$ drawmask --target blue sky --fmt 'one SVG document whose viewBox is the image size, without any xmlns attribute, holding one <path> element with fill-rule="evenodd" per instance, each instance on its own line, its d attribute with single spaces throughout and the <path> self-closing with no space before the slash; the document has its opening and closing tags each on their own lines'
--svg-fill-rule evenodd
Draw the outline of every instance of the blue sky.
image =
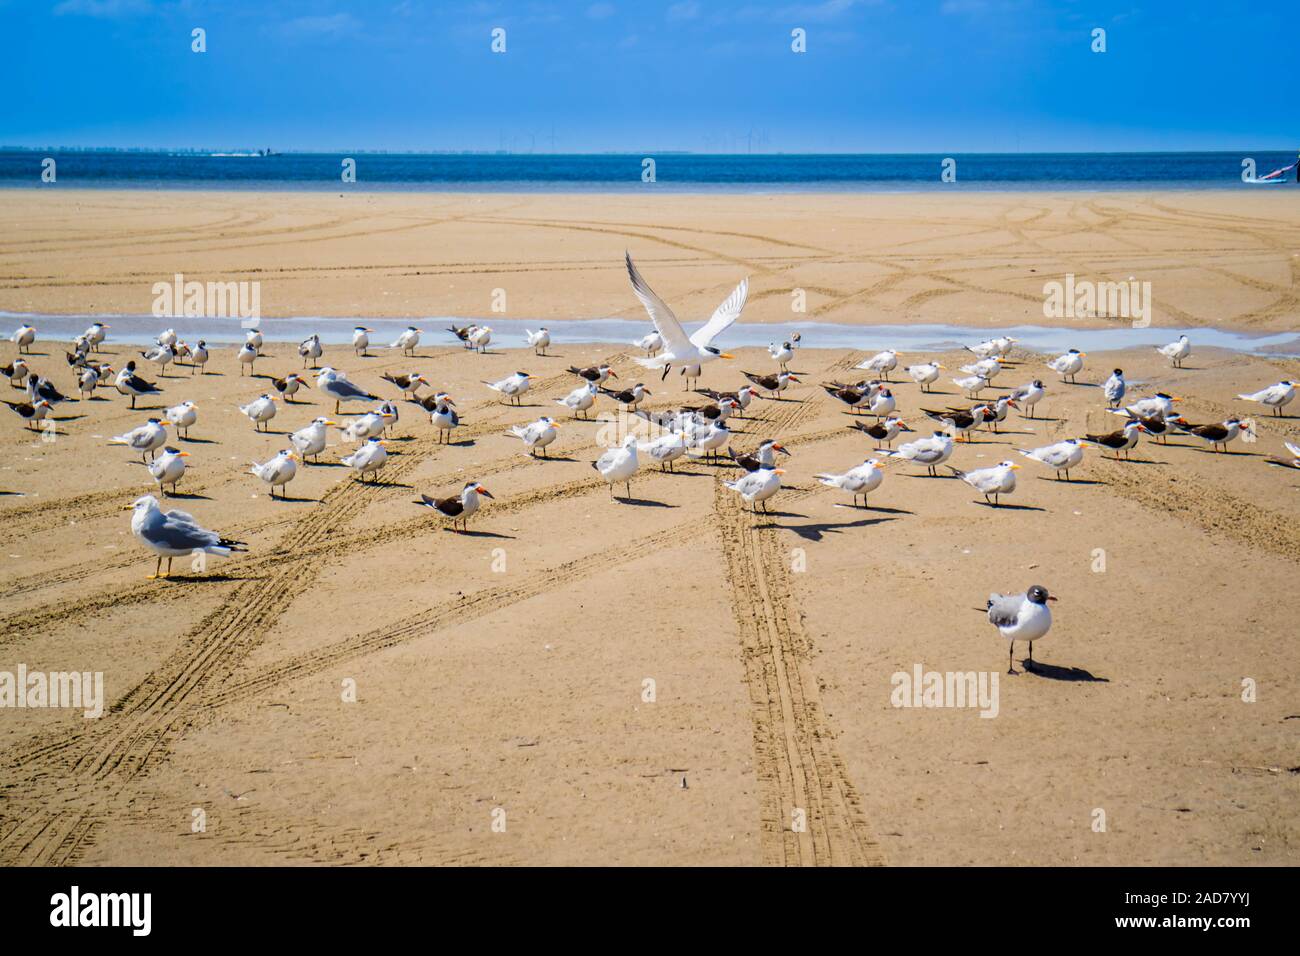
<svg viewBox="0 0 1300 956">
<path fill-rule="evenodd" d="M 0 0 L 0 144 L 305 149 L 498 149 L 557 151 L 971 152 L 980 151 L 1296 148 L 1300 145 L 1298 8 L 1292 3 L 1181 2 L 1097 3 L 1067 0 L 718 0 L 435 2 L 416 0 L 246 2 L 191 0 Z M 191 29 L 206 29 L 207 53 L 191 53 Z M 807 53 L 791 52 L 791 30 L 806 30 Z M 494 27 L 506 29 L 506 53 L 489 50 Z M 1106 53 L 1090 51 L 1092 29 L 1106 30 Z"/>
</svg>

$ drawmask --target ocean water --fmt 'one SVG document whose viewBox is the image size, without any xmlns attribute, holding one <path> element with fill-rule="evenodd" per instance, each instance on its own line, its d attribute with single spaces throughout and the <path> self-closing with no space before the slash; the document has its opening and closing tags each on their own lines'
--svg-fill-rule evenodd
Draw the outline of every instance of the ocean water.
<svg viewBox="0 0 1300 956">
<path fill-rule="evenodd" d="M 778 324 L 747 323 L 741 319 L 714 343 L 724 348 L 762 347 L 800 331 L 802 347 L 866 350 L 893 348 L 903 353 L 904 365 L 925 354 L 955 350 L 997 335 L 1012 335 L 1026 350 L 1056 354 L 1071 348 L 1094 352 L 1163 345 L 1187 333 L 1195 348 L 1216 348 L 1239 352 L 1293 357 L 1300 354 L 1300 332 L 1252 334 L 1220 328 L 1122 327 L 1091 329 L 1027 325 L 1004 328 L 938 324 L 878 325 L 802 322 Z M 150 344 L 164 328 L 174 328 L 182 340 L 192 343 L 204 338 L 210 345 L 230 345 L 243 341 L 245 333 L 238 318 L 164 318 L 118 315 L 35 315 L 0 311 L 0 333 L 7 339 L 21 323 L 36 327 L 40 341 L 69 342 L 96 320 L 110 324 L 109 346 Z M 268 342 L 298 343 L 314 333 L 320 334 L 328 362 L 332 353 L 349 358 L 353 327 L 360 325 L 373 329 L 371 351 L 380 353 L 410 324 L 422 329 L 421 349 L 449 348 L 461 344 L 447 329 L 453 322 L 461 327 L 471 320 L 441 317 L 401 318 L 290 317 L 259 319 L 257 325 Z M 493 328 L 491 350 L 527 348 L 525 330 L 547 326 L 554 344 L 547 351 L 562 355 L 566 344 L 629 346 L 653 328 L 648 321 L 606 318 L 543 321 L 494 317 L 472 320 Z M 685 324 L 688 334 L 700 326 Z"/>
<path fill-rule="evenodd" d="M 1243 159 L 1254 159 L 1258 177 L 1296 161 L 1295 152 L 1265 151 L 1146 153 L 777 155 L 633 154 L 614 155 L 317 153 L 218 155 L 214 153 L 0 148 L 0 188 L 100 187 L 104 188 L 365 191 L 568 191 L 751 192 L 834 191 L 883 192 L 1025 190 L 1067 190 L 1262 189 L 1300 196 L 1293 171 L 1287 176 L 1291 186 L 1242 183 Z M 343 183 L 341 176 L 344 159 L 356 159 L 356 183 Z M 56 183 L 42 183 L 42 163 L 47 157 L 55 160 Z M 955 160 L 956 182 L 942 182 L 943 161 Z M 655 182 L 642 182 L 643 160 L 654 158 Z"/>
</svg>

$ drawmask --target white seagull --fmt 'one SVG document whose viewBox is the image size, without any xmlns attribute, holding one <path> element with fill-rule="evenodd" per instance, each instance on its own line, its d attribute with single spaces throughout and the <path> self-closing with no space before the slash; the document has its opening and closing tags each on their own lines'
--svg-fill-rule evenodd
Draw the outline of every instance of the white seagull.
<svg viewBox="0 0 1300 956">
<path fill-rule="evenodd" d="M 1029 642 L 1029 653 L 1025 665 L 1026 670 L 1033 670 L 1032 647 L 1034 641 L 1042 639 L 1049 632 L 1052 622 L 1052 614 L 1046 603 L 1056 600 L 1043 586 L 1033 585 L 1024 593 L 1008 595 L 993 593 L 988 598 L 986 609 L 988 619 L 1009 642 L 1009 674 L 1016 675 L 1013 664 L 1014 644 L 1016 640 Z"/>
<path fill-rule="evenodd" d="M 408 355 L 412 354 L 419 343 L 422 330 L 414 326 L 410 326 L 400 334 L 396 340 L 391 344 L 390 348 L 400 348 L 404 353 Z"/>
<path fill-rule="evenodd" d="M 297 469 L 296 456 L 294 451 L 286 448 L 264 463 L 251 462 L 250 473 L 254 475 L 269 485 L 271 498 L 275 499 L 275 489 L 278 485 L 281 489 L 281 498 L 285 498 L 285 485 L 295 477 Z"/>
<path fill-rule="evenodd" d="M 1068 482 L 1070 470 L 1080 464 L 1083 459 L 1083 450 L 1094 446 L 1085 440 L 1075 439 L 1067 439 L 1056 443 L 1029 450 L 1017 449 L 1017 453 L 1054 469 L 1058 480 L 1063 472 Z"/>
<path fill-rule="evenodd" d="M 263 394 L 246 405 L 239 406 L 239 410 L 253 422 L 256 430 L 270 430 L 266 423 L 276 415 L 277 411 L 274 399 L 267 394 Z"/>
<path fill-rule="evenodd" d="M 1182 367 L 1182 363 L 1191 353 L 1191 345 L 1188 336 L 1184 334 L 1175 342 L 1162 346 L 1154 347 L 1159 353 L 1169 359 L 1173 367 L 1178 368 Z"/>
<path fill-rule="evenodd" d="M 784 473 L 784 469 L 763 467 L 751 472 L 748 472 L 736 480 L 724 482 L 727 488 L 738 493 L 750 506 L 752 511 L 757 512 L 757 506 L 762 503 L 762 509 L 766 514 L 768 510 L 766 502 L 780 490 L 781 484 L 780 476 Z"/>
<path fill-rule="evenodd" d="M 336 401 L 336 415 L 339 411 L 340 402 L 367 401 L 378 401 L 378 397 L 357 386 L 347 379 L 345 374 L 331 367 L 325 367 L 318 372 L 317 381 L 317 389 Z"/>
<path fill-rule="evenodd" d="M 1271 408 L 1276 416 L 1283 416 L 1282 408 L 1289 404 L 1295 397 L 1297 382 L 1285 380 L 1252 394 L 1239 394 L 1238 398 L 1246 401 L 1259 402 Z"/>
<path fill-rule="evenodd" d="M 1075 376 L 1083 367 L 1083 360 L 1087 354 L 1076 349 L 1071 349 L 1046 363 L 1048 367 L 1060 374 L 1063 381 L 1068 379 L 1071 384 L 1075 384 Z"/>
<path fill-rule="evenodd" d="M 167 577 L 171 572 L 171 564 L 174 557 L 202 553 L 224 556 L 236 551 L 246 550 L 242 542 L 227 538 L 201 527 L 190 514 L 182 511 L 162 512 L 155 497 L 147 495 L 136 500 L 130 507 L 133 511 L 131 530 L 135 537 L 159 556 L 156 571 L 149 578 Z M 167 574 L 161 574 L 162 557 L 168 558 Z"/>
<path fill-rule="evenodd" d="M 546 350 L 551 344 L 551 339 L 550 334 L 547 328 L 543 327 L 535 332 L 525 329 L 528 345 L 533 348 L 535 354 L 544 355 Z"/>
<path fill-rule="evenodd" d="M 630 480 L 639 467 L 637 452 L 637 437 L 629 433 L 621 446 L 609 449 L 593 462 L 592 466 L 610 486 L 611 498 L 615 497 L 613 490 L 614 485 L 621 483 L 625 484 L 627 497 L 630 498 Z"/>
<path fill-rule="evenodd" d="M 316 457 L 325 449 L 327 442 L 327 426 L 334 426 L 335 422 L 324 417 L 318 417 L 305 427 L 294 432 L 290 436 L 290 441 L 296 451 L 305 461 L 308 456 Z"/>
<path fill-rule="evenodd" d="M 515 425 L 510 430 L 510 434 L 521 439 L 529 452 L 530 456 L 536 457 L 537 451 L 542 450 L 544 455 L 548 455 L 545 451 L 546 447 L 556 439 L 558 424 L 548 416 L 543 416 L 537 420 L 526 425 Z"/>
<path fill-rule="evenodd" d="M 569 408 L 577 418 L 577 413 L 582 412 L 585 419 L 586 411 L 591 408 L 598 393 L 598 386 L 593 382 L 589 382 L 573 390 L 562 399 L 553 399 L 555 403 Z"/>
<path fill-rule="evenodd" d="M 842 474 L 821 474 L 815 475 L 821 484 L 843 490 L 852 494 L 855 507 L 858 496 L 862 496 L 864 508 L 869 508 L 867 495 L 883 482 L 883 470 L 878 459 L 871 458 Z"/>
<path fill-rule="evenodd" d="M 197 407 L 193 401 L 187 401 L 166 410 L 165 417 L 176 427 L 179 437 L 188 438 L 188 428 L 195 424 L 197 420 Z"/>
<path fill-rule="evenodd" d="M 375 438 L 371 438 L 350 455 L 341 459 L 342 463 L 351 468 L 358 473 L 359 480 L 367 482 L 367 475 L 377 476 L 378 471 L 384 467 L 388 458 L 385 441 Z"/>
<path fill-rule="evenodd" d="M 981 493 L 987 502 L 995 506 L 999 505 L 999 495 L 1013 493 L 1016 486 L 1015 471 L 1022 467 L 1009 461 L 1004 461 L 994 466 L 967 472 L 957 469 L 952 466 L 947 466 L 956 476 Z"/>
<path fill-rule="evenodd" d="M 166 486 L 170 485 L 174 494 L 177 484 L 186 471 L 186 464 L 184 460 L 190 453 L 169 446 L 164 449 L 163 453 L 147 464 L 149 472 L 159 486 L 160 493 L 166 496 Z"/>
<path fill-rule="evenodd" d="M 530 378 L 527 372 L 518 371 L 513 374 L 494 383 L 485 381 L 482 383 L 501 394 L 509 401 L 515 404 L 520 404 L 520 397 L 530 389 Z"/>
<path fill-rule="evenodd" d="M 733 357 L 712 346 L 712 341 L 738 319 L 747 299 L 748 279 L 742 280 L 728 298 L 716 309 L 708 322 L 688 338 L 675 314 L 644 281 L 631 259 L 630 253 L 625 253 L 625 260 L 634 293 L 648 313 L 665 344 L 665 350 L 655 357 L 636 360 L 645 368 L 663 368 L 662 380 L 673 365 L 696 367 L 719 358 L 729 359 Z"/>
<path fill-rule="evenodd" d="M 119 436 L 115 436 L 109 440 L 109 444 L 121 444 L 141 453 L 143 462 L 145 455 L 153 456 L 157 449 L 165 445 L 167 437 L 166 426 L 171 423 L 165 419 L 150 418 L 145 424 L 137 427 Z"/>
</svg>

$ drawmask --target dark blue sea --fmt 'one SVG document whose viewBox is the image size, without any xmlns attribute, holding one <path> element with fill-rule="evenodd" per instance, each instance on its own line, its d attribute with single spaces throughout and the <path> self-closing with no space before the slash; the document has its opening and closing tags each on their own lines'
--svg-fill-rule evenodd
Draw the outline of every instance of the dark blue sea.
<svg viewBox="0 0 1300 956">
<path fill-rule="evenodd" d="M 907 192 L 930 191 L 1287 189 L 1287 185 L 1243 183 L 1243 160 L 1253 159 L 1258 177 L 1296 161 L 1294 152 L 1268 151 L 1150 153 L 926 154 L 717 155 L 666 153 L 580 155 L 494 154 L 303 153 L 223 155 L 195 152 L 74 150 L 56 149 L 0 149 L 0 187 L 23 188 L 201 189 L 362 191 L 665 192 Z M 355 160 L 356 182 L 344 182 L 341 175 L 347 158 Z M 42 183 L 44 159 L 54 159 L 55 183 Z M 955 160 L 955 181 L 943 182 L 942 176 L 945 159 Z M 646 158 L 654 159 L 654 182 L 642 181 Z M 1299 196 L 1294 169 L 1285 177 Z"/>
</svg>

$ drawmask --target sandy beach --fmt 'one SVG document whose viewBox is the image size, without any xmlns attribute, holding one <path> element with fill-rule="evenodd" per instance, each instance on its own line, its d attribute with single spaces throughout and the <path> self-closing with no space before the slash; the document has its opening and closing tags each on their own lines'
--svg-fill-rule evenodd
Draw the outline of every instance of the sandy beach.
<svg viewBox="0 0 1300 956">
<path fill-rule="evenodd" d="M 754 277 L 745 322 L 955 323 L 1004 326 L 1043 321 L 1043 283 L 1071 274 L 1096 280 L 1151 282 L 1155 325 L 1228 327 L 1261 332 L 1295 329 L 1300 261 L 1300 192 L 1051 193 L 722 195 L 269 193 L 7 190 L 0 216 L 7 234 L 0 244 L 0 305 L 9 312 L 150 314 L 153 284 L 181 273 L 194 280 L 261 281 L 263 316 L 490 316 L 497 288 L 507 292 L 505 315 L 522 319 L 645 318 L 628 291 L 620 255 L 627 248 L 655 275 L 681 315 L 704 319 L 743 274 Z M 792 311 L 793 289 L 805 291 L 805 312 Z M 1107 321 L 1070 319 L 1083 327 Z"/>
<path fill-rule="evenodd" d="M 608 424 L 565 420 L 549 459 L 529 459 L 508 426 L 563 411 L 551 402 L 579 383 L 566 368 L 608 361 L 624 383 L 646 380 L 654 409 L 701 398 L 636 366 L 633 346 L 557 341 L 545 358 L 518 349 L 472 354 L 435 332 L 409 357 L 378 348 L 366 359 L 334 347 L 323 358 L 384 399 L 401 397 L 380 375 L 418 370 L 457 399 L 465 424 L 441 445 L 424 412 L 404 402 L 380 484 L 361 485 L 339 463 L 338 439 L 274 501 L 247 467 L 287 446 L 287 433 L 334 409 L 316 390 L 300 392 L 259 434 L 237 408 L 301 365 L 292 343 L 268 342 L 255 379 L 240 375 L 233 348 L 215 351 L 204 376 L 175 367 L 135 412 L 115 390 L 58 406 L 52 443 L 0 408 L 3 617 L 0 669 L 103 671 L 108 711 L 93 721 L 66 710 L 0 710 L 0 864 L 938 864 L 1280 865 L 1300 862 L 1296 764 L 1300 670 L 1293 596 L 1300 564 L 1300 472 L 1265 464 L 1300 436 L 1295 403 L 1281 419 L 1236 396 L 1300 374 L 1300 361 L 1199 348 L 1180 370 L 1149 348 L 1090 354 L 1077 385 L 1062 384 L 1040 356 L 1017 348 L 997 387 L 1041 378 L 1049 388 L 1033 419 L 1013 413 L 997 435 L 981 430 L 950 462 L 966 471 L 1012 457 L 1023 464 L 1017 492 L 995 510 L 962 482 L 895 461 L 865 510 L 813 476 L 859 464 L 874 447 L 820 383 L 854 378 L 866 352 L 804 346 L 790 364 L 802 382 L 733 423 L 737 451 L 776 437 L 792 452 L 770 515 L 751 515 L 723 484 L 736 467 L 691 461 L 672 474 L 645 469 L 632 481 L 633 502 L 615 502 L 591 465 Z M 196 279 L 261 280 L 265 315 L 486 317 L 500 287 L 515 318 L 644 318 L 621 262 L 625 248 L 682 318 L 704 318 L 745 274 L 752 289 L 741 323 L 897 323 L 1042 324 L 1042 282 L 1065 274 L 1152 282 L 1156 324 L 1278 332 L 1296 328 L 1300 208 L 1291 197 L 1220 193 L 855 196 L 574 196 L 60 191 L 7 191 L 0 207 L 0 310 L 23 313 L 148 313 L 151 285 L 180 271 Z M 169 507 L 248 544 L 248 551 L 159 582 L 123 508 L 155 488 L 137 455 L 107 440 L 183 399 L 196 402 L 188 471 Z M 1089 452 L 1069 483 L 1012 451 L 1119 427 L 1096 386 L 1118 365 L 1136 396 L 1170 391 L 1193 423 L 1249 415 L 1258 439 L 1217 455 L 1186 438 L 1140 443 L 1127 463 Z M 1007 647 L 980 611 L 988 594 L 1038 583 L 1059 597 L 1053 631 L 1033 649 L 1039 671 L 1006 676 Z M 998 714 L 892 706 L 892 674 L 922 670 L 1000 673 Z M 460 536 L 415 500 L 451 494 L 475 479 L 495 495 Z M 946 374 L 930 396 L 909 381 L 894 387 L 903 420 L 928 434 L 920 409 L 967 403 Z M 775 366 L 764 349 L 706 366 L 702 386 L 732 389 Z M 29 364 L 70 393 L 64 342 L 37 339 Z M 484 384 L 522 368 L 534 378 L 521 407 L 502 405 Z M 104 357 L 118 367 L 136 352 L 109 338 Z M 807 290 L 807 313 L 791 313 L 792 289 Z M 971 355 L 927 355 L 954 369 Z"/>
</svg>

